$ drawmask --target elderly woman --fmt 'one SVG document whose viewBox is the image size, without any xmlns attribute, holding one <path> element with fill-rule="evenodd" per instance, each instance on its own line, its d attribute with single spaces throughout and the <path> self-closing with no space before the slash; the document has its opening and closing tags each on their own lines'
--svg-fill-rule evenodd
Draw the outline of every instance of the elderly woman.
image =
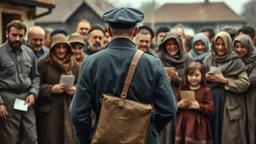
<svg viewBox="0 0 256 144">
<path fill-rule="evenodd" d="M 63 84 L 59 84 L 61 75 L 72 75 L 76 78 L 74 84 L 76 84 L 79 71 L 79 66 L 75 59 L 72 56 L 71 47 L 64 34 L 55 34 L 51 39 L 51 43 L 50 50 L 49 54 L 45 57 L 39 60 L 38 65 L 38 69 L 40 76 L 41 81 L 39 99 L 39 106 L 40 112 L 39 116 L 38 131 L 39 143 L 44 144 L 72 144 L 76 143 L 76 138 L 74 132 L 73 126 L 71 121 L 68 109 L 73 95 L 74 95 L 76 88 L 75 86 L 68 87 L 68 86 Z"/>
<path fill-rule="evenodd" d="M 80 66 L 81 66 L 82 63 L 85 57 L 86 57 L 83 51 L 84 50 L 84 46 L 85 44 L 83 36 L 79 34 L 75 33 L 73 34 L 69 37 L 69 43 L 71 44 L 71 48 L 73 55 L 74 58 L 76 59 Z"/>
<path fill-rule="evenodd" d="M 255 136 L 256 128 L 255 124 L 256 120 L 256 114 L 255 116 L 256 110 L 256 99 L 255 95 L 256 91 L 256 51 L 254 47 L 250 37 L 246 35 L 241 35 L 236 38 L 234 42 L 235 52 L 241 57 L 245 64 L 247 68 L 247 70 L 246 71 L 250 81 L 250 86 L 248 90 L 246 92 L 245 101 L 246 99 L 247 121 L 247 134 L 248 138 L 247 142 L 251 144 L 255 144 Z"/>
<path fill-rule="evenodd" d="M 167 32 L 162 42 L 159 46 L 159 57 L 162 63 L 166 70 L 166 74 L 168 79 L 169 80 L 174 93 L 175 93 L 179 86 L 180 86 L 185 69 L 193 60 L 194 59 L 184 52 L 184 48 L 182 47 L 182 43 L 180 38 L 179 35 L 174 32 Z M 167 125 L 161 136 L 161 144 L 169 144 L 174 143 L 175 139 L 175 117 L 174 120 Z"/>
<path fill-rule="evenodd" d="M 213 43 L 212 54 L 206 57 L 203 63 L 204 63 L 208 72 L 206 75 L 206 79 L 209 83 L 209 85 L 212 89 L 212 96 L 214 101 L 215 109 L 215 114 L 210 117 L 210 121 L 214 144 L 246 144 L 245 127 L 245 106 L 244 93 L 248 88 L 250 84 L 246 71 L 246 67 L 241 59 L 232 49 L 232 40 L 227 32 L 219 32 L 215 37 Z"/>
<path fill-rule="evenodd" d="M 195 35 L 192 41 L 192 48 L 189 53 L 194 59 L 196 61 L 202 63 L 205 57 L 209 55 L 210 53 L 210 44 L 209 40 L 205 34 L 201 33 L 200 33 L 196 35 Z"/>
</svg>

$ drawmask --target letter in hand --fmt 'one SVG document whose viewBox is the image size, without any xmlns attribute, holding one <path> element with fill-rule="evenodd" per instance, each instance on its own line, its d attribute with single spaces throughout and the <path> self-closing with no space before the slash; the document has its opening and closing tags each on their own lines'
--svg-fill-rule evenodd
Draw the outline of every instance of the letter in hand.
<svg viewBox="0 0 256 144">
<path fill-rule="evenodd" d="M 191 103 L 191 101 L 189 100 L 182 100 L 178 102 L 178 108 L 188 109 L 190 107 Z"/>
<path fill-rule="evenodd" d="M 197 102 L 199 101 L 191 101 L 191 103 L 189 107 L 189 108 L 194 109 L 199 109 L 200 107 L 199 103 Z"/>
<path fill-rule="evenodd" d="M 24 105 L 28 104 L 28 107 L 32 106 L 35 102 L 36 96 L 33 94 L 29 94 L 28 97 L 27 97 Z"/>
<path fill-rule="evenodd" d="M 52 89 L 52 93 L 56 93 L 59 94 L 64 92 L 64 89 L 65 85 L 61 84 L 57 84 L 53 86 Z"/>
<path fill-rule="evenodd" d="M 65 87 L 64 90 L 67 94 L 73 96 L 75 94 L 76 88 L 77 87 L 74 86 L 70 87 Z"/>
<path fill-rule="evenodd" d="M 8 115 L 8 113 L 5 106 L 2 104 L 0 104 L 0 118 L 6 119 Z"/>
<path fill-rule="evenodd" d="M 206 75 L 206 80 L 214 82 L 222 83 L 226 84 L 227 82 L 227 80 L 222 73 L 218 74 L 210 72 L 209 71 Z"/>
<path fill-rule="evenodd" d="M 177 71 L 173 70 L 170 70 L 168 73 L 168 75 L 172 76 L 171 77 L 172 82 L 174 80 L 178 77 L 178 75 Z"/>
</svg>

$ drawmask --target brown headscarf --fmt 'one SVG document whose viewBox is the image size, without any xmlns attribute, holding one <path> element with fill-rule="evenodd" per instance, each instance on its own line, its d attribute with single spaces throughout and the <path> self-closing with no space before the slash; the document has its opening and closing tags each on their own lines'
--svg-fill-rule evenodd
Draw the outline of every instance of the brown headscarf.
<svg viewBox="0 0 256 144">
<path fill-rule="evenodd" d="M 51 38 L 51 42 L 49 55 L 52 63 L 57 67 L 58 67 L 63 74 L 72 75 L 72 68 L 74 64 L 72 56 L 71 46 L 70 45 L 64 34 L 56 34 Z M 68 45 L 68 47 L 66 55 L 63 59 L 59 59 L 56 54 L 54 50 L 55 46 L 61 43 Z"/>
<path fill-rule="evenodd" d="M 240 57 L 233 51 L 232 39 L 231 38 L 227 32 L 219 32 L 215 37 L 213 43 L 212 54 L 211 54 L 205 58 L 204 62 L 203 62 L 208 70 L 210 66 L 214 66 L 218 67 L 218 64 L 223 64 L 223 66 L 221 67 L 221 71 L 225 77 L 233 77 L 238 75 L 246 70 L 246 67 L 244 63 Z M 222 38 L 225 44 L 226 51 L 227 51 L 226 55 L 220 56 L 216 54 L 215 49 L 215 45 L 216 41 L 218 38 Z"/>
</svg>

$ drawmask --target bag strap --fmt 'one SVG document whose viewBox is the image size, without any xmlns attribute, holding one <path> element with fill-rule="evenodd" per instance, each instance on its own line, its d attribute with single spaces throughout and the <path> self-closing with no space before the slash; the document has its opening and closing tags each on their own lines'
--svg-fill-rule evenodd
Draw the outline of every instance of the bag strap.
<svg viewBox="0 0 256 144">
<path fill-rule="evenodd" d="M 123 89 L 121 94 L 121 98 L 124 99 L 127 97 L 127 93 L 131 83 L 134 73 L 138 63 L 144 52 L 140 50 L 136 50 L 138 51 L 134 54 L 132 61 L 130 65 L 126 79 L 124 83 Z"/>
</svg>

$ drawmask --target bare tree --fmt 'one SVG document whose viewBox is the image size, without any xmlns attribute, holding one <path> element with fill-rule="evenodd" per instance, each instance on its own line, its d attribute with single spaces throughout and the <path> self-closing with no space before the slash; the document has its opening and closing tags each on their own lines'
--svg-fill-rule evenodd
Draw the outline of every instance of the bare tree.
<svg viewBox="0 0 256 144">
<path fill-rule="evenodd" d="M 247 20 L 247 24 L 255 29 L 256 29 L 256 0 L 251 0 L 244 5 L 244 9 L 242 13 L 242 17 L 243 15 Z"/>
</svg>

